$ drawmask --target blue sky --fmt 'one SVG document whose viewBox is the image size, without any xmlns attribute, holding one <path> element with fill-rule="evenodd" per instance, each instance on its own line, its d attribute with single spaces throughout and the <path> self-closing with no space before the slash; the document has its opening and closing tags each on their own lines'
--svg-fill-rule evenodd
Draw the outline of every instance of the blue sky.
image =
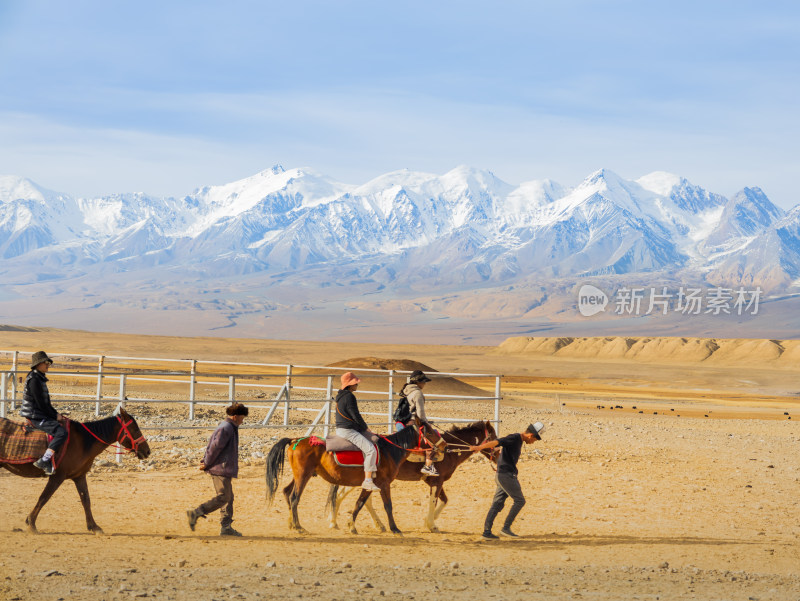
<svg viewBox="0 0 800 601">
<path fill-rule="evenodd" d="M 727 196 L 745 186 L 760 185 L 773 201 L 786 208 L 799 203 L 800 131 L 800 9 L 796 3 L 615 1 L 509 2 L 438 1 L 370 2 L 119 2 L 0 0 L 0 174 L 25 175 L 45 187 L 81 196 L 127 191 L 180 196 L 199 186 L 226 183 L 279 163 L 287 167 L 309 166 L 341 181 L 358 184 L 384 172 L 405 168 L 440 173 L 462 164 L 488 169 L 510 183 L 548 177 L 572 186 L 601 166 L 633 179 L 656 169 L 674 172 Z"/>
</svg>

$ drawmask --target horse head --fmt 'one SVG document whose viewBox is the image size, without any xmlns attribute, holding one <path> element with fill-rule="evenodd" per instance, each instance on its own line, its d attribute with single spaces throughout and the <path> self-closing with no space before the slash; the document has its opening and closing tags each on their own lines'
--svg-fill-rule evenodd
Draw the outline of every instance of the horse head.
<svg viewBox="0 0 800 601">
<path fill-rule="evenodd" d="M 114 413 L 120 425 L 120 430 L 117 441 L 123 447 L 135 453 L 138 459 L 146 459 L 151 453 L 150 447 L 142 433 L 135 419 L 120 406 L 117 409 Z"/>
</svg>

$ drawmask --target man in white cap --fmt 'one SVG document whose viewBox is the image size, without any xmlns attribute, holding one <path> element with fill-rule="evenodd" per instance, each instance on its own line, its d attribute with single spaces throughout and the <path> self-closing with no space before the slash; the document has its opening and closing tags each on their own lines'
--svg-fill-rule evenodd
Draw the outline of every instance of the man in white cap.
<svg viewBox="0 0 800 601">
<path fill-rule="evenodd" d="M 517 463 L 520 457 L 523 442 L 527 444 L 531 444 L 541 439 L 541 433 L 544 429 L 544 425 L 540 421 L 528 426 L 524 432 L 511 434 L 496 440 L 486 442 L 480 445 L 470 447 L 471 451 L 476 452 L 486 449 L 500 447 L 501 451 L 497 461 L 497 468 L 496 477 L 497 487 L 493 501 L 485 520 L 483 538 L 489 540 L 498 539 L 492 532 L 492 526 L 495 518 L 503 508 L 507 498 L 511 496 L 513 503 L 500 532 L 503 536 L 515 538 L 519 535 L 511 531 L 512 523 L 526 502 L 521 490 L 518 478 Z"/>
</svg>

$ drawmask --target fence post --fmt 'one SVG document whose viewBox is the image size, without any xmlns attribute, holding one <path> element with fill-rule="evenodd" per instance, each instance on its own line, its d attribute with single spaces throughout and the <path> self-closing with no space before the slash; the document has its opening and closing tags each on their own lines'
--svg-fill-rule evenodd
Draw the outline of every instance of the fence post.
<svg viewBox="0 0 800 601">
<path fill-rule="evenodd" d="M 5 418 L 7 413 L 6 409 L 7 377 L 7 373 L 3 372 L 0 376 L 0 392 L 2 404 L 0 407 L 0 417 Z"/>
<path fill-rule="evenodd" d="M 328 376 L 327 380 L 324 422 L 324 437 L 327 437 L 329 435 L 330 425 L 331 401 L 333 384 L 333 376 Z"/>
<path fill-rule="evenodd" d="M 392 420 L 393 412 L 394 414 L 393 405 L 393 396 L 394 392 L 393 379 L 395 371 L 390 369 L 389 374 L 388 411 L 387 422 L 388 432 L 391 433 L 394 431 Z"/>
<path fill-rule="evenodd" d="M 499 437 L 500 414 L 501 385 L 501 376 L 496 376 L 495 389 L 495 408 L 494 413 L 495 427 L 495 431 Z"/>
<path fill-rule="evenodd" d="M 126 374 L 120 374 L 119 397 L 119 407 L 123 409 L 125 408 L 126 392 Z M 122 464 L 123 450 L 120 445 L 117 446 L 115 457 L 117 464 Z"/>
<path fill-rule="evenodd" d="M 11 411 L 15 411 L 17 407 L 16 408 L 17 386 L 17 379 L 18 359 L 19 351 L 14 351 L 12 365 L 11 400 Z"/>
<path fill-rule="evenodd" d="M 287 365 L 286 381 L 285 388 L 284 416 L 284 421 L 283 425 L 288 427 L 289 423 L 289 410 L 291 383 L 292 365 Z"/>
<path fill-rule="evenodd" d="M 96 399 L 95 415 L 99 417 L 101 410 L 102 390 L 103 374 L 104 356 L 100 356 L 98 364 L 97 388 Z"/>
<path fill-rule="evenodd" d="M 235 398 L 235 376 L 231 375 L 230 377 L 229 375 L 229 400 L 231 404 L 234 402 Z"/>
<path fill-rule="evenodd" d="M 196 383 L 196 368 L 197 360 L 191 360 L 190 367 L 190 388 L 189 417 L 190 421 L 195 419 L 195 405 Z"/>
</svg>

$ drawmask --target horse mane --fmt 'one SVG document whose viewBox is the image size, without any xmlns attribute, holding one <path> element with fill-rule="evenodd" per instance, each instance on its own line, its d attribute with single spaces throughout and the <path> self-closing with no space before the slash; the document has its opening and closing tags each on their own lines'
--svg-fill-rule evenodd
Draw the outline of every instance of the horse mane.
<svg viewBox="0 0 800 601">
<path fill-rule="evenodd" d="M 467 425 L 459 427 L 458 424 L 453 424 L 447 431 L 447 433 L 462 433 L 467 431 L 476 430 L 484 430 L 486 422 L 482 420 L 479 420 Z"/>
<path fill-rule="evenodd" d="M 415 448 L 418 441 L 418 437 L 417 430 L 413 427 L 407 427 L 393 434 L 378 437 L 378 445 L 380 452 L 389 455 L 395 463 L 399 463 L 404 454 L 404 449 Z"/>
<path fill-rule="evenodd" d="M 115 442 L 117 434 L 116 427 L 119 423 L 116 417 L 113 415 L 102 419 L 88 422 L 83 422 L 83 426 L 87 429 L 99 439 L 110 444 Z M 84 436 L 84 448 L 88 450 L 97 440 L 92 435 Z"/>
</svg>

